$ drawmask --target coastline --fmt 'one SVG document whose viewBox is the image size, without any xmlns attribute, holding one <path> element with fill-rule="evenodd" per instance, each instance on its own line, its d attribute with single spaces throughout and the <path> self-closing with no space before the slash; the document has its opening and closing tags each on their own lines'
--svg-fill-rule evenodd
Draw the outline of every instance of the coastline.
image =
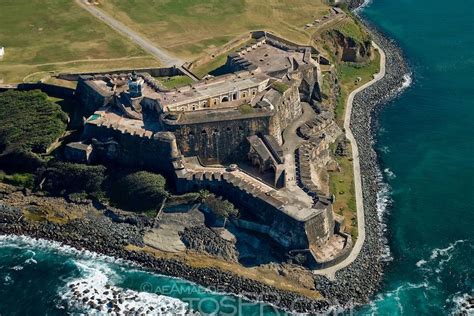
<svg viewBox="0 0 474 316">
<path fill-rule="evenodd" d="M 380 191 L 380 172 L 377 162 L 377 157 L 373 147 L 373 134 L 374 118 L 380 105 L 388 101 L 397 94 L 408 69 L 399 48 L 376 29 L 358 16 L 361 21 L 368 27 L 374 39 L 387 55 L 387 71 L 383 79 L 355 94 L 350 124 L 359 151 L 366 234 L 365 240 L 355 261 L 347 267 L 336 273 L 336 280 L 332 282 L 321 276 L 315 276 L 317 288 L 331 304 L 350 306 L 354 303 L 359 304 L 367 302 L 379 286 L 382 276 L 384 263 L 381 259 L 384 247 L 383 234 L 377 211 L 377 197 Z M 175 259 L 159 259 L 147 253 L 131 252 L 123 249 L 124 243 L 132 241 L 138 245 L 143 243 L 139 236 L 139 228 L 103 221 L 86 223 L 76 222 L 72 225 L 61 226 L 50 224 L 39 225 L 27 223 L 13 207 L 8 210 L 0 204 L 0 233 L 5 234 L 26 235 L 37 238 L 58 241 L 79 249 L 83 248 L 99 253 L 135 262 L 154 272 L 185 279 L 211 288 L 219 285 L 220 290 L 230 293 L 239 293 L 249 299 L 273 303 L 284 309 L 302 311 L 321 311 L 330 307 L 327 301 L 315 301 L 290 292 L 279 290 L 253 280 L 213 268 L 195 269 Z M 361 0 L 352 2 L 361 4 Z M 88 238 L 83 236 L 93 236 Z"/>
<path fill-rule="evenodd" d="M 385 74 L 382 79 L 355 94 L 350 119 L 350 127 L 358 147 L 365 223 L 365 240 L 359 254 L 352 264 L 336 273 L 335 281 L 331 281 L 322 276 L 316 276 L 317 288 L 332 304 L 347 308 L 367 303 L 379 288 L 383 275 L 383 270 L 386 263 L 386 237 L 383 231 L 383 218 L 381 218 L 378 203 L 380 193 L 384 185 L 374 146 L 374 138 L 377 114 L 382 106 L 396 97 L 406 85 L 406 81 L 410 73 L 409 67 L 404 58 L 401 50 L 395 43 L 382 33 L 373 25 L 358 14 L 357 9 L 364 5 L 366 1 L 352 0 L 349 5 L 354 14 L 367 28 L 371 34 L 374 42 L 385 52 Z"/>
</svg>

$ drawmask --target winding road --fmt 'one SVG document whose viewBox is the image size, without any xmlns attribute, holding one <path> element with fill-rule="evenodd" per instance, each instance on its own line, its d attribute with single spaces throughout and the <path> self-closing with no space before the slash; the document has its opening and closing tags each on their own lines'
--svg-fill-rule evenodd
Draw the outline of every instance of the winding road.
<svg viewBox="0 0 474 316">
<path fill-rule="evenodd" d="M 97 18 L 108 25 L 113 29 L 118 32 L 124 35 L 132 41 L 141 47 L 160 61 L 163 66 L 169 67 L 176 66 L 179 68 L 184 64 L 184 61 L 177 58 L 173 56 L 163 49 L 158 47 L 151 41 L 147 39 L 141 35 L 135 32 L 129 28 L 119 21 L 108 15 L 99 9 L 95 6 L 91 4 L 86 0 L 76 0 L 76 3 Z"/>
<path fill-rule="evenodd" d="M 374 79 L 370 81 L 350 93 L 347 102 L 344 123 L 345 133 L 348 140 L 350 141 L 352 149 L 354 177 L 356 200 L 357 213 L 358 237 L 348 257 L 341 262 L 333 266 L 323 269 L 313 271 L 314 274 L 323 275 L 334 281 L 336 272 L 348 266 L 356 259 L 360 252 L 364 243 L 366 234 L 365 227 L 364 203 L 363 198 L 361 176 L 358 146 L 350 127 L 353 103 L 355 95 L 383 78 L 386 72 L 385 66 L 386 58 L 384 51 L 374 42 L 371 44 L 380 52 L 380 72 L 374 75 Z"/>
</svg>

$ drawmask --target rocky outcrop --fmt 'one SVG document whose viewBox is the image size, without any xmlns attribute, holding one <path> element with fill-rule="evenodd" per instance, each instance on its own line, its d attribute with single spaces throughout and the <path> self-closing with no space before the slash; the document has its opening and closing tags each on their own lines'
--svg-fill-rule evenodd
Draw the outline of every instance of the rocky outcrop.
<svg viewBox="0 0 474 316">
<path fill-rule="evenodd" d="M 327 36 L 333 44 L 336 57 L 343 62 L 353 62 L 358 63 L 367 62 L 371 57 L 372 48 L 370 39 L 362 40 L 362 41 L 346 35 L 339 30 L 333 29 L 327 33 Z"/>
<path fill-rule="evenodd" d="M 188 249 L 191 249 L 202 253 L 202 252 L 228 260 L 237 262 L 239 255 L 234 245 L 230 242 L 223 239 L 210 229 L 204 226 L 193 226 L 195 227 L 186 228 L 180 234 L 181 239 Z"/>
</svg>

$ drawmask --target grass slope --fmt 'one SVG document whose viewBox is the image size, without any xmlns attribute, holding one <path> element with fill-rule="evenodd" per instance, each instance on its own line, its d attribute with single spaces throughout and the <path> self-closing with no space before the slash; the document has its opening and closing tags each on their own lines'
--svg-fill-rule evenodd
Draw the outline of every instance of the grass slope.
<svg viewBox="0 0 474 316">
<path fill-rule="evenodd" d="M 107 60 L 128 57 L 141 57 L 143 64 L 158 64 L 141 49 L 111 29 L 74 3 L 74 0 L 1 0 L 0 5 L 0 46 L 4 46 L 6 51 L 4 58 L 0 62 L 0 82 L 15 82 L 20 81 L 27 75 L 32 73 L 73 68 L 77 70 L 88 69 L 95 69 L 97 65 L 117 68 L 137 63 L 136 59 L 129 61 L 128 59 L 116 60 L 111 64 Z"/>
<path fill-rule="evenodd" d="M 276 33 L 293 40 L 304 43 L 308 43 L 311 34 L 303 29 L 304 25 L 327 13 L 329 8 L 323 0 L 269 0 L 265 1 L 253 0 L 138 0 L 131 1 L 112 0 L 102 0 L 101 8 L 156 43 L 181 57 L 191 59 L 197 57 L 205 51 L 222 45 L 235 37 L 252 30 L 265 29 Z"/>
</svg>

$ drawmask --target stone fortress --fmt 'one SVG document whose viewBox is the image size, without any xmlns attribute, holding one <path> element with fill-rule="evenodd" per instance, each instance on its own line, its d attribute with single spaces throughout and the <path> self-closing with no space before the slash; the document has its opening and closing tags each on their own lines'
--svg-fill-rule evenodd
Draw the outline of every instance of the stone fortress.
<svg viewBox="0 0 474 316">
<path fill-rule="evenodd" d="M 93 113 L 85 122 L 82 142 L 68 144 L 64 153 L 68 159 L 87 162 L 93 159 L 99 161 L 114 161 L 124 165 L 144 167 L 164 173 L 173 178 L 179 193 L 206 189 L 224 196 L 249 214 L 237 223 L 244 228 L 265 234 L 291 254 L 304 253 L 319 267 L 325 267 L 340 261 L 349 253 L 352 246 L 351 236 L 340 230 L 344 220 L 332 212 L 333 197 L 317 175 L 316 168 L 330 163 L 328 144 L 334 142 L 340 131 L 330 115 L 314 106 L 320 99 L 321 73 L 319 65 L 319 54 L 314 48 L 295 44 L 265 32 L 253 32 L 250 44 L 227 56 L 226 74 L 214 77 L 210 76 L 188 85 L 172 89 L 165 89 L 149 74 L 144 72 L 127 74 L 97 74 L 80 76 L 76 93 L 88 112 Z M 171 76 L 179 74 L 178 68 L 163 69 L 164 75 Z"/>
</svg>

